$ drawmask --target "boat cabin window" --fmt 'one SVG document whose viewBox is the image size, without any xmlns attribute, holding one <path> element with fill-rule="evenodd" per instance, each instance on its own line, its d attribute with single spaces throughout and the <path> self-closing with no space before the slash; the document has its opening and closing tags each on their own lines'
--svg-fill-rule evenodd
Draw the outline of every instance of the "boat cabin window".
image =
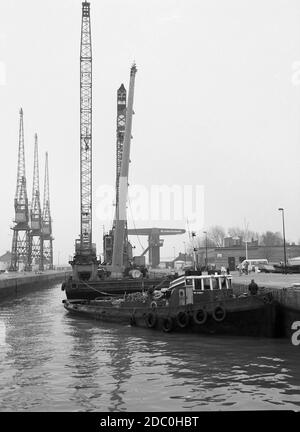
<svg viewBox="0 0 300 432">
<path fill-rule="evenodd" d="M 221 288 L 224 289 L 228 289 L 228 282 L 227 278 L 223 277 L 225 278 L 221 278 L 220 282 L 221 284 Z"/>
<path fill-rule="evenodd" d="M 203 280 L 201 279 L 195 279 L 194 282 L 194 289 L 198 291 L 203 290 Z"/>
<path fill-rule="evenodd" d="M 208 279 L 203 279 L 203 289 L 206 290 L 210 290 L 211 288 L 211 280 L 210 278 Z"/>
<path fill-rule="evenodd" d="M 186 279 L 186 286 L 192 286 L 193 284 L 193 279 Z"/>
<path fill-rule="evenodd" d="M 220 289 L 219 282 L 219 278 L 212 278 L 212 288 L 213 290 Z"/>
</svg>

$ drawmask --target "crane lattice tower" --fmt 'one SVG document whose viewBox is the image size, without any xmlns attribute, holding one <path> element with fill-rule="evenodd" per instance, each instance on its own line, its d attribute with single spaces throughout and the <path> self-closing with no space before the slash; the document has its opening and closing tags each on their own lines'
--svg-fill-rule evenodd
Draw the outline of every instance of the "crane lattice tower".
<svg viewBox="0 0 300 432">
<path fill-rule="evenodd" d="M 80 207 L 81 218 L 80 221 L 80 239 L 76 241 L 74 258 L 71 262 L 73 269 L 73 280 L 94 280 L 98 278 L 97 274 L 98 262 L 95 248 L 92 242 L 92 56 L 91 33 L 90 8 L 90 3 L 86 1 L 82 3 L 81 41 L 80 54 Z"/>
<path fill-rule="evenodd" d="M 45 162 L 45 166 L 44 189 L 44 193 L 42 221 L 42 228 L 43 250 L 43 260 L 44 268 L 46 265 L 48 269 L 53 270 L 53 245 L 52 226 L 52 222 L 50 208 L 50 203 L 49 180 L 48 158 L 48 154 L 46 151 Z"/>
<path fill-rule="evenodd" d="M 14 201 L 15 215 L 13 231 L 12 249 L 10 271 L 18 271 L 20 263 L 23 263 L 25 270 L 28 270 L 29 247 L 30 240 L 29 235 L 30 230 L 29 221 L 29 210 L 26 181 L 25 164 L 24 139 L 23 111 L 21 107 L 20 112 L 19 135 L 18 162 L 17 173 L 17 183 L 15 197 Z"/>
<path fill-rule="evenodd" d="M 81 50 L 80 57 L 80 159 L 81 181 L 81 233 L 80 237 L 81 245 L 81 249 L 91 251 L 92 245 L 92 58 L 91 35 L 90 12 L 90 3 L 84 2 L 82 6 Z"/>
<path fill-rule="evenodd" d="M 30 233 L 29 254 L 29 265 L 32 267 L 33 262 L 39 266 L 39 270 L 44 270 L 43 259 L 43 249 L 42 226 L 42 214 L 40 200 L 39 175 L 38 147 L 38 137 L 35 133 L 34 163 L 33 182 L 32 199 L 30 213 L 30 223 L 31 229 Z"/>
</svg>

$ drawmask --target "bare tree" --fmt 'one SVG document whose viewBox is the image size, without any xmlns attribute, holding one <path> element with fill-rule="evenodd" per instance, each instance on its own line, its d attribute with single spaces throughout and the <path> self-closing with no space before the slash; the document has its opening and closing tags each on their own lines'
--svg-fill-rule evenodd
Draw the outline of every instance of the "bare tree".
<svg viewBox="0 0 300 432">
<path fill-rule="evenodd" d="M 193 233 L 197 235 L 193 235 L 191 232 L 190 241 L 188 246 L 188 250 L 192 252 L 194 248 L 198 249 L 199 248 L 205 248 L 206 246 L 209 248 L 216 247 L 216 244 L 212 238 L 211 239 L 208 231 L 206 238 L 206 234 L 202 233 L 198 236 L 197 233 Z"/>
<path fill-rule="evenodd" d="M 238 227 L 231 227 L 229 228 L 228 229 L 228 234 L 232 237 L 243 237 L 245 233 L 245 230 L 242 229 Z"/>
<path fill-rule="evenodd" d="M 240 237 L 244 241 L 250 242 L 252 240 L 258 240 L 260 236 L 259 235 L 257 232 L 249 230 L 242 229 L 238 227 L 232 227 L 228 229 L 228 234 L 233 237 Z"/>
<path fill-rule="evenodd" d="M 275 232 L 267 231 L 261 235 L 261 245 L 266 246 L 279 246 L 283 245 L 283 240 L 282 236 L 280 232 Z"/>
<path fill-rule="evenodd" d="M 208 231 L 208 237 L 213 244 L 217 247 L 222 247 L 224 242 L 225 233 L 225 229 L 221 226 L 216 225 L 211 227 L 210 227 Z"/>
</svg>

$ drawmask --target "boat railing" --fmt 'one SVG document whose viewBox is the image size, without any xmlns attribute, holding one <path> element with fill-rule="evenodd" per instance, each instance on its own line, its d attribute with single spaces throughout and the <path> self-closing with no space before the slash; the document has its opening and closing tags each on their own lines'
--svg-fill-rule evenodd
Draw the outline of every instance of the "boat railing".
<svg viewBox="0 0 300 432">
<path fill-rule="evenodd" d="M 194 291 L 217 290 L 226 289 L 231 289 L 231 285 L 232 275 L 221 275 L 215 274 L 217 275 L 201 275 L 183 276 L 170 283 L 170 289 L 181 286 L 186 288 L 188 287 L 192 287 Z"/>
</svg>

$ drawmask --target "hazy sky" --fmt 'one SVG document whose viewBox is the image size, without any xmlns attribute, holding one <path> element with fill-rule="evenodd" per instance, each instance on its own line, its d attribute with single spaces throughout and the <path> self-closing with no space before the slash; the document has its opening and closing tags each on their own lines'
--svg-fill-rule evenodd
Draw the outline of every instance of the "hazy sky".
<svg viewBox="0 0 300 432">
<path fill-rule="evenodd" d="M 300 211 L 300 2 L 296 0 L 150 0 L 93 0 L 91 4 L 92 19 L 94 103 L 93 147 L 94 157 L 94 207 L 100 203 L 96 193 L 101 185 L 115 185 L 115 167 L 116 91 L 122 82 L 128 88 L 130 66 L 135 59 L 138 70 L 136 79 L 130 176 L 130 184 L 143 185 L 149 189 L 153 185 L 203 185 L 205 190 L 204 207 L 204 228 L 217 224 L 227 227 L 249 223 L 249 229 L 260 232 L 266 230 L 281 231 L 281 217 L 277 207 L 286 208 L 286 235 L 292 242 L 300 239 L 299 215 Z M 74 240 L 79 232 L 79 56 L 81 13 L 81 0 L 0 0 L 0 122 L 1 170 L 0 254 L 11 247 L 11 226 L 14 215 L 13 202 L 16 184 L 19 108 L 24 108 L 26 165 L 28 192 L 31 200 L 34 140 L 34 132 L 39 134 L 41 188 L 43 181 L 45 151 L 49 151 L 51 205 L 55 243 L 55 263 L 60 253 L 60 262 L 65 262 L 74 251 Z M 183 248 L 187 235 L 166 239 L 162 255 L 171 256 Z M 150 221 L 136 221 L 136 226 L 156 226 L 186 228 L 184 221 Z M 94 237 L 100 253 L 103 222 L 94 216 Z M 104 222 L 108 230 L 110 222 Z"/>
</svg>

